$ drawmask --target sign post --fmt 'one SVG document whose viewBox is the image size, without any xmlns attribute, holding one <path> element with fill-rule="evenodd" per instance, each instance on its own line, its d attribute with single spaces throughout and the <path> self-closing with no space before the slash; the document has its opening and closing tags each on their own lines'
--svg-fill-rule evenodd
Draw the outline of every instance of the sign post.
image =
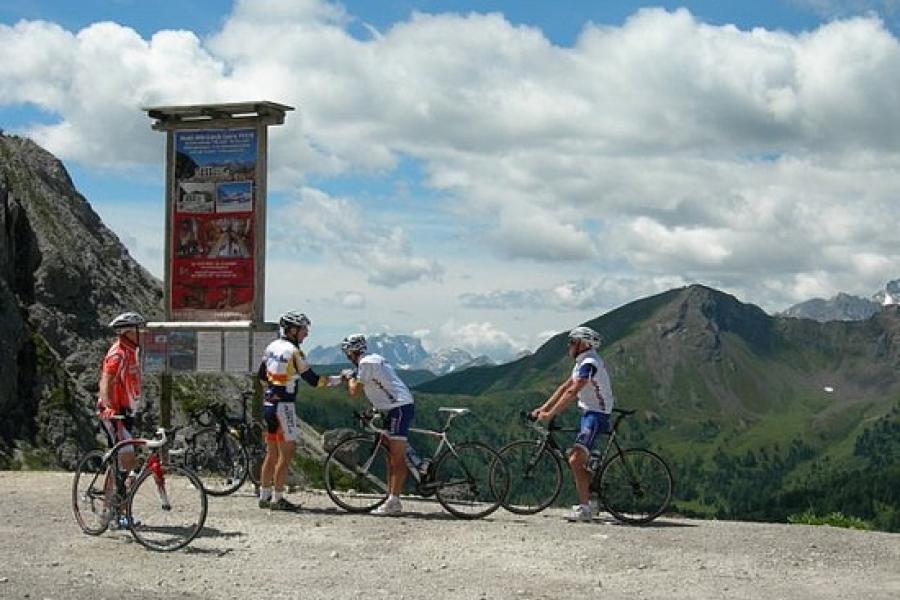
<svg viewBox="0 0 900 600">
<path fill-rule="evenodd" d="M 285 113 L 294 107 L 266 101 L 238 103 L 149 107 L 144 109 L 153 121 L 153 129 L 167 133 L 164 288 L 165 322 L 149 323 L 143 342 L 145 370 L 162 374 L 161 418 L 165 427 L 171 424 L 171 386 L 167 379 L 174 372 L 237 373 L 252 370 L 256 346 L 273 337 L 274 325 L 264 323 L 267 147 L 268 127 L 284 124 Z"/>
</svg>

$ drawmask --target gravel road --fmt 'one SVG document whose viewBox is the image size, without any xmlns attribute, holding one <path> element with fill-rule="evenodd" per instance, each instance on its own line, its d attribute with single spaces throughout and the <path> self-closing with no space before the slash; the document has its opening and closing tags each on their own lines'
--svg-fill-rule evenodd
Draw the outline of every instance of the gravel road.
<svg viewBox="0 0 900 600">
<path fill-rule="evenodd" d="M 228 498 L 211 498 L 205 531 L 187 549 L 167 554 L 151 552 L 134 542 L 127 532 L 109 532 L 99 537 L 86 536 L 78 529 L 70 509 L 70 473 L 0 472 L 0 599 L 229 598 L 253 599 L 304 598 L 555 599 L 712 598 L 767 599 L 900 599 L 900 535 L 792 525 L 665 519 L 645 528 L 623 526 L 601 517 L 593 523 L 566 523 L 557 509 L 531 517 L 520 517 L 501 511 L 482 521 L 466 522 L 445 515 L 437 503 L 408 500 L 403 503 L 409 514 L 397 518 L 347 514 L 336 509 L 324 494 L 298 493 L 288 497 L 305 502 L 300 513 L 275 513 L 258 509 L 247 487 Z"/>
</svg>

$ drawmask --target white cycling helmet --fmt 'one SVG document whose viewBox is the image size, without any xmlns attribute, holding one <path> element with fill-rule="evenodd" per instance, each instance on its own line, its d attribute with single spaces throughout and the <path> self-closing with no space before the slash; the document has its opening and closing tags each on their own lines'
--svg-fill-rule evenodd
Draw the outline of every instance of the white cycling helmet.
<svg viewBox="0 0 900 600">
<path fill-rule="evenodd" d="M 135 312 L 125 312 L 115 317 L 108 325 L 112 329 L 117 330 L 129 328 L 135 328 L 144 326 L 147 322 L 143 316 Z"/>
<path fill-rule="evenodd" d="M 309 327 L 312 323 L 306 315 L 298 311 L 288 311 L 281 316 L 279 322 L 279 326 L 283 329 L 290 327 Z"/>
<path fill-rule="evenodd" d="M 601 345 L 603 340 L 599 333 L 588 327 L 580 326 L 570 331 L 568 335 L 568 340 L 577 340 L 586 342 L 591 348 L 599 348 Z"/>
<path fill-rule="evenodd" d="M 342 351 L 346 354 L 350 352 L 357 352 L 364 353 L 367 349 L 367 342 L 365 336 L 362 334 L 351 334 L 342 340 L 341 345 Z"/>
</svg>

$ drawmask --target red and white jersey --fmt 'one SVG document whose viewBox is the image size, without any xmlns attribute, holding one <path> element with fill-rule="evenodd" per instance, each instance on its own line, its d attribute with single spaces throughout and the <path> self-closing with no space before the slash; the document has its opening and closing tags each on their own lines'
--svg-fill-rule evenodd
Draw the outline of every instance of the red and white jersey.
<svg viewBox="0 0 900 600">
<path fill-rule="evenodd" d="M 118 412 L 123 412 L 135 408 L 133 401 L 141 396 L 141 373 L 138 347 L 125 337 L 120 336 L 112 345 L 103 360 L 101 371 L 112 379 L 112 393 L 108 400 L 110 407 Z"/>
</svg>

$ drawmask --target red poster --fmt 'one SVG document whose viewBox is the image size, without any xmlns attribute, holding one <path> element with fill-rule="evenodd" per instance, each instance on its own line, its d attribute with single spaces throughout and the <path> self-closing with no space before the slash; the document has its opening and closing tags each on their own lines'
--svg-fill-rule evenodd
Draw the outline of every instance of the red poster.
<svg viewBox="0 0 900 600">
<path fill-rule="evenodd" d="M 255 291 L 255 207 L 256 129 L 175 131 L 176 156 L 172 227 L 170 313 L 173 320 L 196 321 L 249 320 L 253 318 Z"/>
</svg>

